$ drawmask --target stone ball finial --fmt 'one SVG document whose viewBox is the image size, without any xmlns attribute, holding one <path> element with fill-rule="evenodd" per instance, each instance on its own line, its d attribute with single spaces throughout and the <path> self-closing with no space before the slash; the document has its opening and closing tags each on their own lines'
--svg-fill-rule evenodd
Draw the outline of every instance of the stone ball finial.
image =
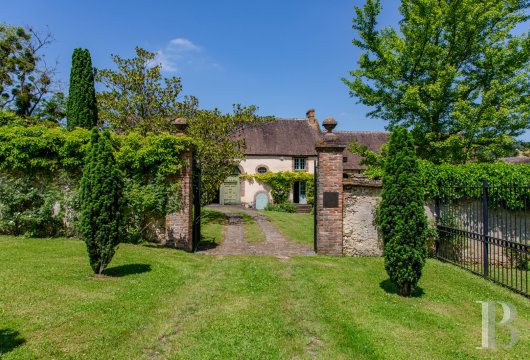
<svg viewBox="0 0 530 360">
<path fill-rule="evenodd" d="M 329 132 L 327 133 L 332 133 L 333 129 L 336 127 L 337 123 L 333 117 L 327 117 L 323 122 L 323 127 Z"/>
<path fill-rule="evenodd" d="M 337 123 L 334 118 L 330 117 L 327 117 L 323 122 L 323 126 L 327 131 L 327 132 L 324 136 L 324 140 L 328 142 L 332 142 L 337 141 L 338 137 L 337 135 L 332 132 L 335 127 L 336 127 Z"/>
</svg>

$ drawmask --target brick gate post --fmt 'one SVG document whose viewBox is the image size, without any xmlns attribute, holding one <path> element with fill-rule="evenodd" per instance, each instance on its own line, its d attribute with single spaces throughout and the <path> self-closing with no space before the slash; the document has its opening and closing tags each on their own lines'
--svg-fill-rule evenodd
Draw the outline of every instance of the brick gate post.
<svg viewBox="0 0 530 360">
<path fill-rule="evenodd" d="M 167 215 L 165 221 L 165 245 L 168 246 L 192 251 L 192 237 L 193 193 L 192 189 L 193 177 L 193 172 L 192 168 L 193 160 L 192 152 L 187 152 L 182 155 L 182 157 L 186 164 L 180 179 L 181 183 L 182 201 L 181 209 L 177 212 Z"/>
<path fill-rule="evenodd" d="M 316 149 L 318 154 L 318 170 L 317 175 L 318 179 L 316 199 L 317 203 L 317 254 L 341 256 L 343 252 L 343 187 L 342 183 L 343 179 L 343 152 L 346 146 L 343 144 L 339 143 L 337 135 L 332 132 L 337 123 L 333 118 L 328 118 L 322 123 L 327 132 L 321 139 L 317 141 Z"/>
</svg>

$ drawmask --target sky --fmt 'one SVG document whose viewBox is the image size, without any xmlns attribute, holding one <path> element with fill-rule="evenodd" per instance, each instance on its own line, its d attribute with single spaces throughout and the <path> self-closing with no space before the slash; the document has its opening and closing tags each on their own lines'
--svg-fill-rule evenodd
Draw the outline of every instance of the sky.
<svg viewBox="0 0 530 360">
<path fill-rule="evenodd" d="M 0 21 L 13 25 L 30 26 L 37 30 L 50 30 L 55 40 L 46 51 L 47 63 L 58 62 L 57 78 L 61 80 L 66 92 L 73 49 L 78 47 L 90 49 L 94 67 L 113 68 L 111 53 L 127 58 L 133 57 L 135 45 L 158 53 L 158 60 L 162 63 L 165 76 L 179 76 L 182 80 L 184 95 L 194 95 L 199 99 L 200 107 L 208 109 L 217 108 L 225 112 L 231 111 L 233 104 L 258 105 L 260 115 L 271 115 L 283 118 L 304 118 L 307 110 L 313 107 L 320 122 L 331 115 L 338 121 L 338 130 L 384 130 L 385 121 L 365 117 L 369 109 L 350 97 L 347 86 L 340 80 L 356 67 L 360 51 L 350 43 L 355 35 L 351 27 L 355 5 L 362 6 L 364 0 L 270 0 L 266 1 L 234 0 L 140 1 L 94 0 L 90 1 L 38 0 L 0 0 Z M 399 17 L 397 0 L 382 0 L 383 10 L 380 20 L 381 26 L 396 25 Z M 530 133 L 526 134 L 525 139 L 530 140 Z"/>
</svg>

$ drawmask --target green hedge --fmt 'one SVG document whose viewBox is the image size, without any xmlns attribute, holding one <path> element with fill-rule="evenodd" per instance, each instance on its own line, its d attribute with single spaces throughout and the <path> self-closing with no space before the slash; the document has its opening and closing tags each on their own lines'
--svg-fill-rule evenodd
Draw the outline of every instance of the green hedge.
<svg viewBox="0 0 530 360">
<path fill-rule="evenodd" d="M 510 164 L 502 162 L 490 163 L 473 163 L 458 165 L 446 164 L 436 165 L 426 161 L 420 161 L 420 171 L 426 199 L 434 200 L 442 197 L 456 199 L 465 197 L 470 198 L 481 198 L 482 192 L 476 188 L 482 186 L 484 179 L 488 180 L 488 184 L 494 187 L 489 190 L 489 195 L 495 198 L 495 203 L 514 210 L 521 209 L 524 205 L 524 196 L 530 197 L 530 164 Z M 378 166 L 372 166 L 365 173 L 374 179 L 382 176 L 382 169 Z M 515 192 L 507 188 L 497 188 L 501 185 L 509 185 L 526 187 Z M 453 187 L 449 195 L 447 187 Z"/>
<path fill-rule="evenodd" d="M 60 127 L 32 126 L 0 126 L 0 170 L 17 171 L 28 173 L 41 172 L 52 173 L 61 169 L 76 173 L 81 171 L 90 138 L 90 130 L 76 128 L 72 132 Z M 125 135 L 112 135 L 111 139 L 115 150 L 115 156 L 121 170 L 128 174 L 141 174 L 146 173 L 167 176 L 179 174 L 184 163 L 179 156 L 184 152 L 192 149 L 193 143 L 189 137 L 166 134 L 142 136 L 136 133 Z"/>
</svg>

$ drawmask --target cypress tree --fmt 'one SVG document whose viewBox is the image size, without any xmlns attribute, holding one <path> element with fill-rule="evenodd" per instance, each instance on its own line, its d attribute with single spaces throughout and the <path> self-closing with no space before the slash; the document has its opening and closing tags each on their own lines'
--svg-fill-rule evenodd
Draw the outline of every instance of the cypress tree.
<svg viewBox="0 0 530 360">
<path fill-rule="evenodd" d="M 76 127 L 80 127 L 90 129 L 97 125 L 98 116 L 95 92 L 94 83 L 94 71 L 92 65 L 90 53 L 87 49 L 75 48 L 72 57 L 72 65 L 70 77 L 70 81 L 69 94 L 67 102 L 67 126 L 70 130 Z"/>
<path fill-rule="evenodd" d="M 101 274 L 112 258 L 123 232 L 123 180 L 115 161 L 110 140 L 110 134 L 107 130 L 101 136 L 97 130 L 93 129 L 91 145 L 83 173 L 80 192 L 81 208 L 80 232 L 87 246 L 90 264 L 95 273 Z"/>
<path fill-rule="evenodd" d="M 385 253 L 385 268 L 391 280 L 396 286 L 401 296 L 410 296 L 420 279 L 426 256 L 426 239 L 427 219 L 424 212 L 424 193 L 415 149 L 411 135 L 404 127 L 396 126 L 390 137 L 387 157 L 384 164 L 384 170 L 382 192 L 382 200 L 378 213 L 378 221 L 383 238 Z"/>
</svg>

